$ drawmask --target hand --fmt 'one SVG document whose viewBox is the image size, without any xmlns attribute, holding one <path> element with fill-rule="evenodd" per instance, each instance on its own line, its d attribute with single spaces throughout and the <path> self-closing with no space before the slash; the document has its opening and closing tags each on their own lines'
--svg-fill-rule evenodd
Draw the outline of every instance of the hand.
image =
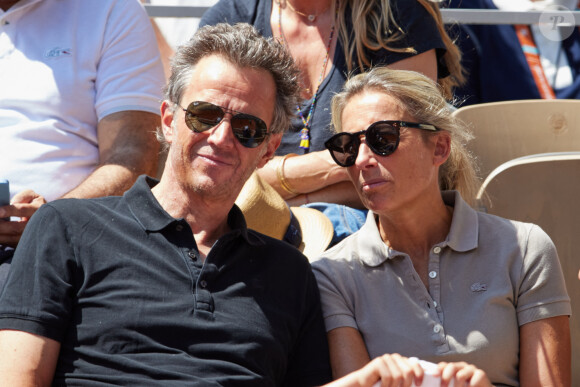
<svg viewBox="0 0 580 387">
<path fill-rule="evenodd" d="M 425 373 L 417 361 L 411 360 L 398 354 L 386 354 L 376 358 L 360 369 L 349 374 L 325 386 L 328 387 L 372 387 L 376 386 L 385 387 L 409 387 L 413 385 L 421 385 Z"/>
<path fill-rule="evenodd" d="M 448 363 L 442 362 L 438 364 L 438 366 L 440 372 L 441 382 L 440 387 L 448 387 L 452 379 L 453 381 L 453 387 L 459 387 L 467 386 L 472 387 L 492 387 L 492 385 L 484 371 L 470 364 L 463 362 Z"/>
<path fill-rule="evenodd" d="M 13 247 L 16 247 L 21 237 L 25 227 L 29 219 L 38 209 L 41 205 L 46 203 L 45 198 L 31 190 L 25 190 L 15 195 L 12 200 L 10 205 L 0 207 L 0 218 L 9 217 L 19 217 L 21 220 L 11 221 L 0 221 L 0 244 Z"/>
</svg>

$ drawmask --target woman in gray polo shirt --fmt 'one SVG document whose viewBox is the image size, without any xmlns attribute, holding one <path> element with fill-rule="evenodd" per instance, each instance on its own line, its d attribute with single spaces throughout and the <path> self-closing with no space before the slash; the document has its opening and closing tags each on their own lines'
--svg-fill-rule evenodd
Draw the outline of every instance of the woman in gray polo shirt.
<svg viewBox="0 0 580 387">
<path fill-rule="evenodd" d="M 335 161 L 346 169 L 362 201 L 370 211 L 366 222 L 361 230 L 326 252 L 313 265 L 320 289 L 334 376 L 342 376 L 384 353 L 397 353 L 434 362 L 468 362 L 484 370 L 492 383 L 498 385 L 570 385 L 570 346 L 569 317 L 571 309 L 555 247 L 549 237 L 536 225 L 512 221 L 474 211 L 466 201 L 474 197 L 476 182 L 472 158 L 463 145 L 470 137 L 463 125 L 455 120 L 435 84 L 418 73 L 377 68 L 347 81 L 344 91 L 334 98 L 332 106 L 333 123 L 338 133 L 325 143 Z"/>
</svg>

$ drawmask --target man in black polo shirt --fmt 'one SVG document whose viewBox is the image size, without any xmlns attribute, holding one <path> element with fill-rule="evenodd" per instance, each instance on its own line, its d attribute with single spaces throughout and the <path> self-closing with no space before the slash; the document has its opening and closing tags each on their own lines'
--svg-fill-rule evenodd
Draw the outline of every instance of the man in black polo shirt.
<svg viewBox="0 0 580 387">
<path fill-rule="evenodd" d="M 273 156 L 295 106 L 297 71 L 282 45 L 261 38 L 252 27 L 219 25 L 202 29 L 176 55 L 162 108 L 161 135 L 168 146 L 166 167 L 160 182 L 143 175 L 123 197 L 56 201 L 42 206 L 30 221 L 15 256 L 11 271 L 0 301 L 0 379 L 8 385 L 53 385 L 268 386 L 313 386 L 330 381 L 327 346 L 316 283 L 306 258 L 290 245 L 247 229 L 242 213 L 233 203 L 247 178 Z"/>
</svg>

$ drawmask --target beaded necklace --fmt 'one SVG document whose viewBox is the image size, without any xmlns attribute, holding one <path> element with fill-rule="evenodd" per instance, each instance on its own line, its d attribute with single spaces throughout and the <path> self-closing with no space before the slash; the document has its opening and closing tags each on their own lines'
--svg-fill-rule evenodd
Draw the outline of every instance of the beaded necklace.
<svg viewBox="0 0 580 387">
<path fill-rule="evenodd" d="M 326 49 L 326 55 L 323 64 L 322 69 L 315 92 L 313 96 L 309 111 L 306 120 L 299 105 L 297 107 L 297 112 L 303 123 L 303 128 L 300 132 L 300 147 L 308 151 L 310 147 L 310 134 L 309 134 L 313 112 L 316 104 L 318 92 L 325 75 L 330 52 L 331 45 L 335 28 L 335 21 L 333 21 L 328 42 Z M 283 33 L 281 20 L 282 16 L 282 9 L 278 3 L 279 8 L 278 23 L 279 34 L 283 44 L 289 49 L 289 45 Z M 335 12 L 337 12 L 339 5 L 337 0 L 335 7 Z"/>
</svg>

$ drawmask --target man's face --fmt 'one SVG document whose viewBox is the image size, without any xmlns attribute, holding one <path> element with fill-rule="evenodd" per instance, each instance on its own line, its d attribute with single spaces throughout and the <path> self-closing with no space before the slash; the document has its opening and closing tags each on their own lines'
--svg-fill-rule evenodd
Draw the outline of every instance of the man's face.
<svg viewBox="0 0 580 387">
<path fill-rule="evenodd" d="M 187 127 L 185 121 L 185 112 L 179 107 L 174 114 L 168 103 L 162 105 L 163 125 L 165 137 L 171 145 L 166 166 L 184 189 L 205 197 L 213 199 L 235 200 L 244 183 L 255 169 L 264 165 L 273 154 L 279 144 L 281 135 L 269 135 L 263 143 L 254 148 L 246 148 L 234 137 L 231 126 L 232 113 L 227 113 L 219 124 L 204 132 L 196 133 Z M 271 74 L 263 70 L 238 67 L 217 55 L 211 55 L 200 60 L 196 66 L 189 84 L 179 104 L 186 109 L 190 103 L 196 101 L 203 101 L 260 118 L 266 123 L 269 132 L 273 116 L 276 94 L 275 84 Z"/>
</svg>

